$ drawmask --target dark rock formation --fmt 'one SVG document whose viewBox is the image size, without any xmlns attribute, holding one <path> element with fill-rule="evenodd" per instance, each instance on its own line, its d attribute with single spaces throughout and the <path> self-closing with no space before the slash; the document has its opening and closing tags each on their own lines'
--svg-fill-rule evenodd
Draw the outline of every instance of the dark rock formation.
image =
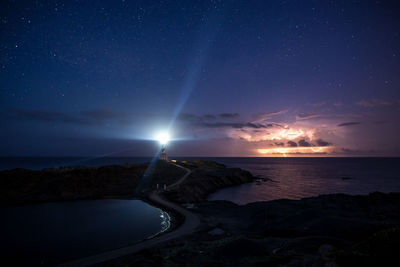
<svg viewBox="0 0 400 267">
<path fill-rule="evenodd" d="M 120 198 L 141 198 L 145 196 L 144 192 L 155 189 L 158 183 L 161 189 L 164 184 L 169 185 L 181 178 L 187 171 L 174 165 L 163 161 L 159 161 L 154 164 L 131 164 L 97 167 L 84 167 L 80 166 L 46 169 L 38 171 L 22 169 L 0 171 L 0 206 L 56 201 L 63 201 L 83 199 Z M 231 169 L 212 161 L 195 161 L 179 163 L 186 167 L 192 169 L 192 173 L 181 186 L 167 193 L 171 200 L 183 202 L 205 201 L 207 195 L 221 188 L 252 181 L 254 177 L 248 172 L 240 169 Z"/>
<path fill-rule="evenodd" d="M 251 232 L 256 235 L 283 237 L 316 236 L 329 236 L 356 240 L 360 237 L 380 229 L 396 226 L 400 224 L 400 193 L 385 194 L 376 192 L 368 195 L 353 196 L 342 194 L 323 195 L 299 200 L 277 200 L 265 202 L 256 202 L 241 206 L 225 201 L 217 201 L 199 204 L 197 211 L 204 215 L 212 221 L 223 222 L 225 228 L 233 228 L 247 233 Z"/>
<path fill-rule="evenodd" d="M 0 205 L 2 206 L 43 202 L 75 200 L 82 199 L 98 199 L 110 197 L 122 198 L 131 197 L 136 197 L 135 192 L 139 182 L 142 178 L 148 166 L 147 164 L 127 164 L 120 165 L 97 167 L 62 167 L 37 171 L 22 169 L 17 169 L 4 171 L 0 171 Z M 162 183 L 169 184 L 175 181 L 185 174 L 184 170 L 166 162 L 158 161 L 152 171 L 146 187 L 155 187 L 155 183 Z"/>
<path fill-rule="evenodd" d="M 223 165 L 210 161 L 195 161 L 188 163 L 184 163 L 184 166 L 190 168 L 192 171 L 191 175 L 178 187 L 164 194 L 169 199 L 176 202 L 183 203 L 201 202 L 206 200 L 208 195 L 220 189 L 245 183 L 255 181 L 256 178 L 250 172 L 237 168 L 227 168 Z"/>
</svg>

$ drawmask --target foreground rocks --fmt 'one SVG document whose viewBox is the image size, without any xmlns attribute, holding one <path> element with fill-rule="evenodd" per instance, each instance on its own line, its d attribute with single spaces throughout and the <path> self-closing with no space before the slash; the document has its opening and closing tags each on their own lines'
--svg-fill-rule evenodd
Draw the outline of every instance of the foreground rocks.
<svg viewBox="0 0 400 267">
<path fill-rule="evenodd" d="M 193 235 L 111 261 L 99 264 L 99 266 L 286 266 L 397 266 L 399 262 L 398 256 L 400 252 L 400 193 L 385 194 L 381 193 L 373 193 L 366 196 L 353 196 L 341 194 L 327 195 L 299 200 L 281 200 L 253 203 L 241 206 L 225 201 L 206 202 L 189 205 L 192 211 L 198 213 L 202 219 L 202 227 Z"/>
</svg>

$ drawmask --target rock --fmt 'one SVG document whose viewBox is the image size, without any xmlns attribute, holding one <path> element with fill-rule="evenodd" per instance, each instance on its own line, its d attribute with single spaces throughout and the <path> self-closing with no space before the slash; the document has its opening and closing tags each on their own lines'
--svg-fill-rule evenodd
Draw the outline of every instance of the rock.
<svg viewBox="0 0 400 267">
<path fill-rule="evenodd" d="M 128 198 L 140 197 L 147 192 L 156 188 L 157 184 L 161 185 L 174 183 L 187 172 L 183 169 L 162 160 L 151 166 L 151 171 L 148 171 L 148 164 L 130 164 L 95 167 L 76 166 L 51 168 L 37 171 L 22 169 L 0 171 L 0 206 L 26 204 L 44 202 L 63 201 L 83 199 L 98 199 L 110 197 Z M 208 195 L 221 188 L 237 185 L 248 182 L 254 181 L 254 177 L 247 171 L 236 168 L 227 168 L 222 164 L 211 161 L 196 160 L 196 161 L 183 163 L 182 165 L 192 170 L 192 174 L 178 187 L 166 193 L 167 197 L 182 203 L 197 202 L 205 201 Z M 149 176 L 144 175 L 151 172 Z"/>
<path fill-rule="evenodd" d="M 220 189 L 227 187 L 238 185 L 249 182 L 253 182 L 256 178 L 249 172 L 238 168 L 229 168 L 218 166 L 218 168 L 213 169 L 204 168 L 196 169 L 198 168 L 192 169 L 191 175 L 186 180 L 186 181 L 177 188 L 170 191 L 166 192 L 166 196 L 173 201 L 181 203 L 194 202 L 202 202 L 206 201 L 208 195 Z"/>
<path fill-rule="evenodd" d="M 97 167 L 85 167 L 79 166 L 51 168 L 39 170 L 16 169 L 12 170 L 0 171 L 0 206 L 27 204 L 44 202 L 62 201 L 84 199 L 98 199 L 110 197 L 134 197 L 138 183 L 143 180 L 143 175 L 147 168 L 147 164 L 126 164 L 124 165 L 117 165 Z M 158 183 L 163 184 L 170 184 L 183 176 L 186 172 L 182 169 L 174 165 L 159 161 L 155 165 L 154 171 L 146 186 L 152 188 Z"/>
</svg>

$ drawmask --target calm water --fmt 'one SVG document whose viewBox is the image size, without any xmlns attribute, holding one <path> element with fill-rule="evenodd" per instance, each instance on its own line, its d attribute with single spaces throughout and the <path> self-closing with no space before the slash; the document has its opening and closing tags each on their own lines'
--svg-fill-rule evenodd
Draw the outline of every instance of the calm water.
<svg viewBox="0 0 400 267">
<path fill-rule="evenodd" d="M 1 219 L 0 224 L 0 253 L 3 263 L 8 262 L 18 265 L 38 265 L 42 263 L 52 263 L 62 260 L 77 258 L 128 245 L 157 233 L 168 226 L 167 216 L 160 210 L 138 200 L 90 200 L 82 201 L 56 203 L 0 208 Z"/>
<path fill-rule="evenodd" d="M 213 194 L 208 198 L 211 200 L 229 200 L 239 204 L 244 204 L 259 201 L 265 201 L 284 198 L 291 199 L 297 199 L 324 194 L 336 193 L 359 194 L 367 194 L 374 191 L 387 192 L 400 192 L 400 158 L 221 158 L 219 161 L 229 166 L 242 168 L 248 170 L 258 177 L 267 178 L 271 180 L 259 183 L 250 183 L 221 190 Z"/>
</svg>

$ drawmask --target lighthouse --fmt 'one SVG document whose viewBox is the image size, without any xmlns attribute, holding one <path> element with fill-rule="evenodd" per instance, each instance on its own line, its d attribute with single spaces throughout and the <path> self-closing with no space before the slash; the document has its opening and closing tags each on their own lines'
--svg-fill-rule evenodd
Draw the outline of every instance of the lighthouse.
<svg viewBox="0 0 400 267">
<path fill-rule="evenodd" d="M 166 144 L 162 144 L 161 152 L 159 156 L 159 160 L 168 161 L 168 157 L 166 151 Z"/>
<path fill-rule="evenodd" d="M 162 147 L 161 146 L 161 151 L 159 156 L 159 160 L 168 161 L 168 157 L 166 151 L 166 146 L 169 140 L 169 136 L 168 133 L 162 133 L 158 135 L 157 139 L 160 143 Z"/>
</svg>

